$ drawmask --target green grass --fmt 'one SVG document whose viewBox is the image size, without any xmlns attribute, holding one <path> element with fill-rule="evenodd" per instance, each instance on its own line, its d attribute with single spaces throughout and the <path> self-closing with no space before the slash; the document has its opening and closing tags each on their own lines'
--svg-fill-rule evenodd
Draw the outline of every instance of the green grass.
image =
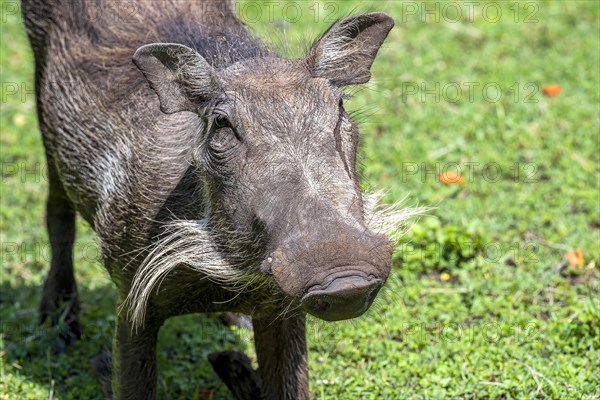
<svg viewBox="0 0 600 400">
<path fill-rule="evenodd" d="M 472 22 L 464 8 L 460 22 L 447 3 L 373 2 L 368 8 L 386 11 L 398 21 L 374 65 L 372 83 L 357 92 L 347 107 L 368 115 L 361 124 L 364 186 L 387 190 L 387 200 L 436 207 L 405 234 L 387 287 L 366 316 L 337 324 L 310 320 L 309 335 L 312 396 L 316 399 L 483 398 L 600 398 L 599 216 L 599 4 L 595 1 L 520 2 L 518 17 L 513 2 L 502 4 L 500 20 L 492 22 L 495 2 L 483 12 L 484 1 L 475 7 Z M 93 234 L 87 225 L 79 223 L 76 262 L 85 334 L 77 346 L 55 356 L 57 329 L 36 326 L 37 302 L 49 259 L 43 214 L 46 191 L 43 151 L 34 110 L 32 58 L 19 17 L 11 14 L 10 2 L 3 2 L 1 33 L 1 196 L 0 399 L 100 399 L 99 388 L 91 373 L 88 360 L 110 346 L 115 300 L 113 288 L 98 259 Z M 241 349 L 253 356 L 251 332 L 222 330 L 214 316 L 196 316 L 171 319 L 161 332 L 159 385 L 161 398 L 184 399 L 227 398 L 227 393 L 210 367 L 205 354 L 223 349 Z M 293 10 L 275 6 L 272 19 L 264 8 L 260 19 L 246 7 L 245 17 L 258 33 L 288 44 L 290 54 L 300 54 L 297 39 L 313 38 L 328 25 L 325 16 L 343 16 L 359 5 L 358 0 L 341 3 L 303 2 L 298 22 Z M 579 247 L 584 252 L 584 265 L 554 271 L 566 253 Z M 436 178 L 441 172 L 458 170 L 466 180 L 463 185 L 444 185 Z M 541 86 L 558 82 L 563 92 L 552 98 L 542 95 Z M 422 19 L 423 8 L 445 10 L 438 23 L 432 16 Z M 454 82 L 462 84 L 462 98 L 457 98 Z M 469 99 L 467 83 L 478 84 Z"/>
</svg>

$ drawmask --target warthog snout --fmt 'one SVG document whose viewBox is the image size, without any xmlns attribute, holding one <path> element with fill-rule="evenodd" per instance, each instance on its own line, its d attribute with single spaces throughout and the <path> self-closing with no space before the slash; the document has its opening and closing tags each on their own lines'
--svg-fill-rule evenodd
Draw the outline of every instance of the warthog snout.
<svg viewBox="0 0 600 400">
<path fill-rule="evenodd" d="M 309 291 L 302 300 L 302 305 L 305 311 L 323 320 L 332 321 L 347 319 L 357 317 L 361 315 L 368 309 L 375 298 L 384 281 L 373 276 L 365 277 L 361 275 L 353 275 L 349 276 L 336 278 L 328 285 L 322 289 L 314 289 Z"/>
<path fill-rule="evenodd" d="M 342 225 L 328 231 L 329 235 L 322 233 L 317 240 L 302 236 L 307 240 L 296 239 L 272 253 L 271 263 L 273 276 L 284 292 L 298 300 L 305 311 L 321 319 L 331 321 L 347 319 L 360 316 L 370 307 L 378 292 L 388 277 L 391 265 L 392 246 L 388 238 L 384 235 L 372 233 L 364 229 L 352 228 Z"/>
</svg>

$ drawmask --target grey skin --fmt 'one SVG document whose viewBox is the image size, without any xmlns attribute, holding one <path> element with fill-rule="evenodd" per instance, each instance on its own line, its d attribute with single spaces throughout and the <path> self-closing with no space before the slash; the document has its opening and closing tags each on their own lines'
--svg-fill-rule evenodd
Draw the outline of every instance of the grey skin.
<svg viewBox="0 0 600 400">
<path fill-rule="evenodd" d="M 107 397 L 118 399 L 156 399 L 156 345 L 159 328 L 168 317 L 197 312 L 236 312 L 252 316 L 259 372 L 249 370 L 247 359 L 238 355 L 211 359 L 221 376 L 248 383 L 249 392 L 231 389 L 240 398 L 286 399 L 309 399 L 305 312 L 328 321 L 352 318 L 364 313 L 389 275 L 392 246 L 387 236 L 369 229 L 355 170 L 358 130 L 342 106 L 343 87 L 368 82 L 372 63 L 394 21 L 384 13 L 372 13 L 349 17 L 333 25 L 300 60 L 281 59 L 251 35 L 234 14 L 231 3 L 171 0 L 127 2 L 95 1 L 22 0 L 26 28 L 35 55 L 37 108 L 49 170 L 47 222 L 52 252 L 51 267 L 41 295 L 41 319 L 56 318 L 58 308 L 66 308 L 67 342 L 80 338 L 79 309 L 72 257 L 76 211 L 92 226 L 99 237 L 104 264 L 116 286 L 122 307 L 117 317 L 112 354 L 100 357 L 95 364 Z M 148 284 L 150 277 L 162 277 L 161 286 Z"/>
</svg>

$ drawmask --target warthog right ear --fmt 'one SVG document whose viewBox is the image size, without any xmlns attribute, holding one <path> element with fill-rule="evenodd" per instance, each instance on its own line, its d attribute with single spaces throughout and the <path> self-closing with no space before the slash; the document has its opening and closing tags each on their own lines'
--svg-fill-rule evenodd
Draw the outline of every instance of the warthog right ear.
<svg viewBox="0 0 600 400">
<path fill-rule="evenodd" d="M 393 19 L 383 12 L 374 12 L 350 17 L 335 23 L 313 46 L 305 58 L 305 63 L 313 76 L 329 79 L 333 83 L 341 86 L 368 82 L 371 76 L 370 69 L 377 53 L 381 45 L 394 25 Z"/>
<path fill-rule="evenodd" d="M 133 57 L 133 62 L 143 73 L 152 88 L 157 94 L 159 98 L 161 111 L 168 114 L 184 111 L 197 112 L 200 105 L 218 92 L 219 88 L 216 72 L 195 50 L 179 44 L 161 43 L 144 45 L 136 51 Z"/>
</svg>

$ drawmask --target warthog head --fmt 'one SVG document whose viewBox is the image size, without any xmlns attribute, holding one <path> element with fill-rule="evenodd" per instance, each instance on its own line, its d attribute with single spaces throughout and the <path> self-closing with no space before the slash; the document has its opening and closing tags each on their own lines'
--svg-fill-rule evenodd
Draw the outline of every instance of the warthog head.
<svg viewBox="0 0 600 400">
<path fill-rule="evenodd" d="M 379 229 L 373 229 L 369 205 L 359 189 L 355 164 L 359 130 L 344 109 L 342 87 L 369 82 L 371 66 L 380 46 L 393 26 L 393 20 L 384 13 L 371 13 L 348 18 L 333 25 L 300 60 L 287 60 L 274 57 L 245 59 L 218 70 L 192 49 L 178 44 L 152 44 L 140 47 L 133 59 L 158 95 L 162 111 L 168 114 L 185 111 L 195 113 L 203 121 L 194 153 L 195 163 L 204 185 L 205 208 L 215 230 L 228 231 L 228 242 L 235 242 L 233 253 L 261 255 L 240 261 L 233 270 L 248 269 L 273 279 L 281 291 L 309 313 L 325 320 L 340 320 L 359 316 L 367 310 L 390 272 L 392 245 L 390 239 Z M 195 251 L 188 242 L 184 251 Z M 213 275 L 224 273 L 216 268 Z M 239 278 L 232 273 L 230 280 Z"/>
</svg>

